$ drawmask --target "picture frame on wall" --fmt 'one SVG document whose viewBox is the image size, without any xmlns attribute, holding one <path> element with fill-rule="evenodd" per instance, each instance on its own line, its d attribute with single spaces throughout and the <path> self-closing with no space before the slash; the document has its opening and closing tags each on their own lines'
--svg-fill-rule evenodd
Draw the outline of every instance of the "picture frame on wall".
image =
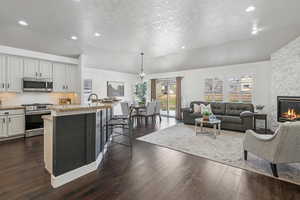
<svg viewBox="0 0 300 200">
<path fill-rule="evenodd" d="M 107 81 L 107 96 L 110 97 L 124 97 L 125 90 L 125 86 L 124 82 L 112 81 Z"/>
</svg>

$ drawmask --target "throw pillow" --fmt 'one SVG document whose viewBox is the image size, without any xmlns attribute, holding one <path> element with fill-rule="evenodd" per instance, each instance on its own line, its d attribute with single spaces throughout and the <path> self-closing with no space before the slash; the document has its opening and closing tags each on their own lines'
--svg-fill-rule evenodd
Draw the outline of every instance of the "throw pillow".
<svg viewBox="0 0 300 200">
<path fill-rule="evenodd" d="M 212 113 L 211 106 L 210 104 L 209 104 L 205 106 L 204 104 L 199 105 L 201 106 L 201 111 L 202 115 L 204 112 L 208 112 Z"/>
<path fill-rule="evenodd" d="M 194 105 L 194 113 L 201 113 L 201 105 L 195 104 Z"/>
</svg>

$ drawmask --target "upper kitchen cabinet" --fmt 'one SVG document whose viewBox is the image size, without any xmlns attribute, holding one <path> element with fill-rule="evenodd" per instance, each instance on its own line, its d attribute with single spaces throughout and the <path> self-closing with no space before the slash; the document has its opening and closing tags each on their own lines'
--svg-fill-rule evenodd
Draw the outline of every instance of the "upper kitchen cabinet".
<svg viewBox="0 0 300 200">
<path fill-rule="evenodd" d="M 76 92 L 77 86 L 76 88 L 77 72 L 77 68 L 76 66 L 58 63 L 54 63 L 53 66 L 53 82 L 54 86 L 53 91 L 56 92 Z"/>
<path fill-rule="evenodd" d="M 20 92 L 22 91 L 22 87 L 23 69 L 23 60 L 21 57 L 13 56 L 7 56 L 7 60 L 6 73 L 7 74 L 6 78 L 6 82 L 5 87 L 6 85 L 6 90 L 4 91 L 11 92 Z"/>
<path fill-rule="evenodd" d="M 36 78 L 39 74 L 38 75 L 39 67 L 39 61 L 34 59 L 25 58 L 24 61 L 24 77 L 29 78 Z"/>
<path fill-rule="evenodd" d="M 0 92 L 4 92 L 6 89 L 6 56 L 2 55 L 0 55 Z"/>
<path fill-rule="evenodd" d="M 75 92 L 77 91 L 76 82 L 78 80 L 77 75 L 77 67 L 72 65 L 68 65 L 67 68 L 67 80 L 66 85 L 68 92 Z"/>
<path fill-rule="evenodd" d="M 25 58 L 24 61 L 24 77 L 28 78 L 43 79 L 47 79 L 52 80 L 52 63 L 46 61 L 33 59 Z"/>
<path fill-rule="evenodd" d="M 66 71 L 67 65 L 59 63 L 54 63 L 53 66 L 53 91 L 56 92 L 65 92 L 66 90 L 65 86 L 66 80 Z"/>
<path fill-rule="evenodd" d="M 53 69 L 52 69 L 53 67 L 51 66 L 53 66 L 51 62 L 45 61 L 40 61 L 39 64 L 39 74 L 40 78 L 51 80 L 52 80 L 52 73 Z"/>
</svg>

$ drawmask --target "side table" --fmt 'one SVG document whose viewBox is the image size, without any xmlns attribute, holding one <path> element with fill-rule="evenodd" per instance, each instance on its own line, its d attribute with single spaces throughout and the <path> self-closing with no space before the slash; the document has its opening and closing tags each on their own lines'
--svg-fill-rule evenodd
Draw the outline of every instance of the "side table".
<svg viewBox="0 0 300 200">
<path fill-rule="evenodd" d="M 254 113 L 254 130 L 256 130 L 256 120 L 264 120 L 265 122 L 265 126 L 264 128 L 265 132 L 266 135 L 267 131 L 267 114 L 261 113 Z"/>
</svg>

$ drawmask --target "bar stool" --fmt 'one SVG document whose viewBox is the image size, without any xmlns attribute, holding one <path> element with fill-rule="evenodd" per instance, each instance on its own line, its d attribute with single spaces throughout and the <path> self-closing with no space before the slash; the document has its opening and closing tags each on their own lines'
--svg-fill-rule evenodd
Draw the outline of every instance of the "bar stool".
<svg viewBox="0 0 300 200">
<path fill-rule="evenodd" d="M 133 125 L 133 121 L 132 110 L 130 110 L 129 114 L 127 118 L 128 119 L 114 118 L 113 118 L 108 122 L 107 126 L 112 129 L 112 138 L 111 143 L 114 143 L 126 146 L 132 148 L 132 143 Z M 128 143 L 118 142 L 113 139 L 121 136 L 126 137 L 127 137 L 129 141 Z M 116 128 L 121 128 L 122 130 L 122 132 L 115 131 Z M 125 134 L 124 130 L 128 130 L 127 134 L 126 132 Z"/>
<path fill-rule="evenodd" d="M 121 119 L 125 120 L 129 118 L 130 110 L 128 102 L 121 102 L 120 105 L 121 103 L 121 108 L 122 114 L 120 115 L 114 115 L 113 114 L 112 119 L 117 120 Z"/>
</svg>

